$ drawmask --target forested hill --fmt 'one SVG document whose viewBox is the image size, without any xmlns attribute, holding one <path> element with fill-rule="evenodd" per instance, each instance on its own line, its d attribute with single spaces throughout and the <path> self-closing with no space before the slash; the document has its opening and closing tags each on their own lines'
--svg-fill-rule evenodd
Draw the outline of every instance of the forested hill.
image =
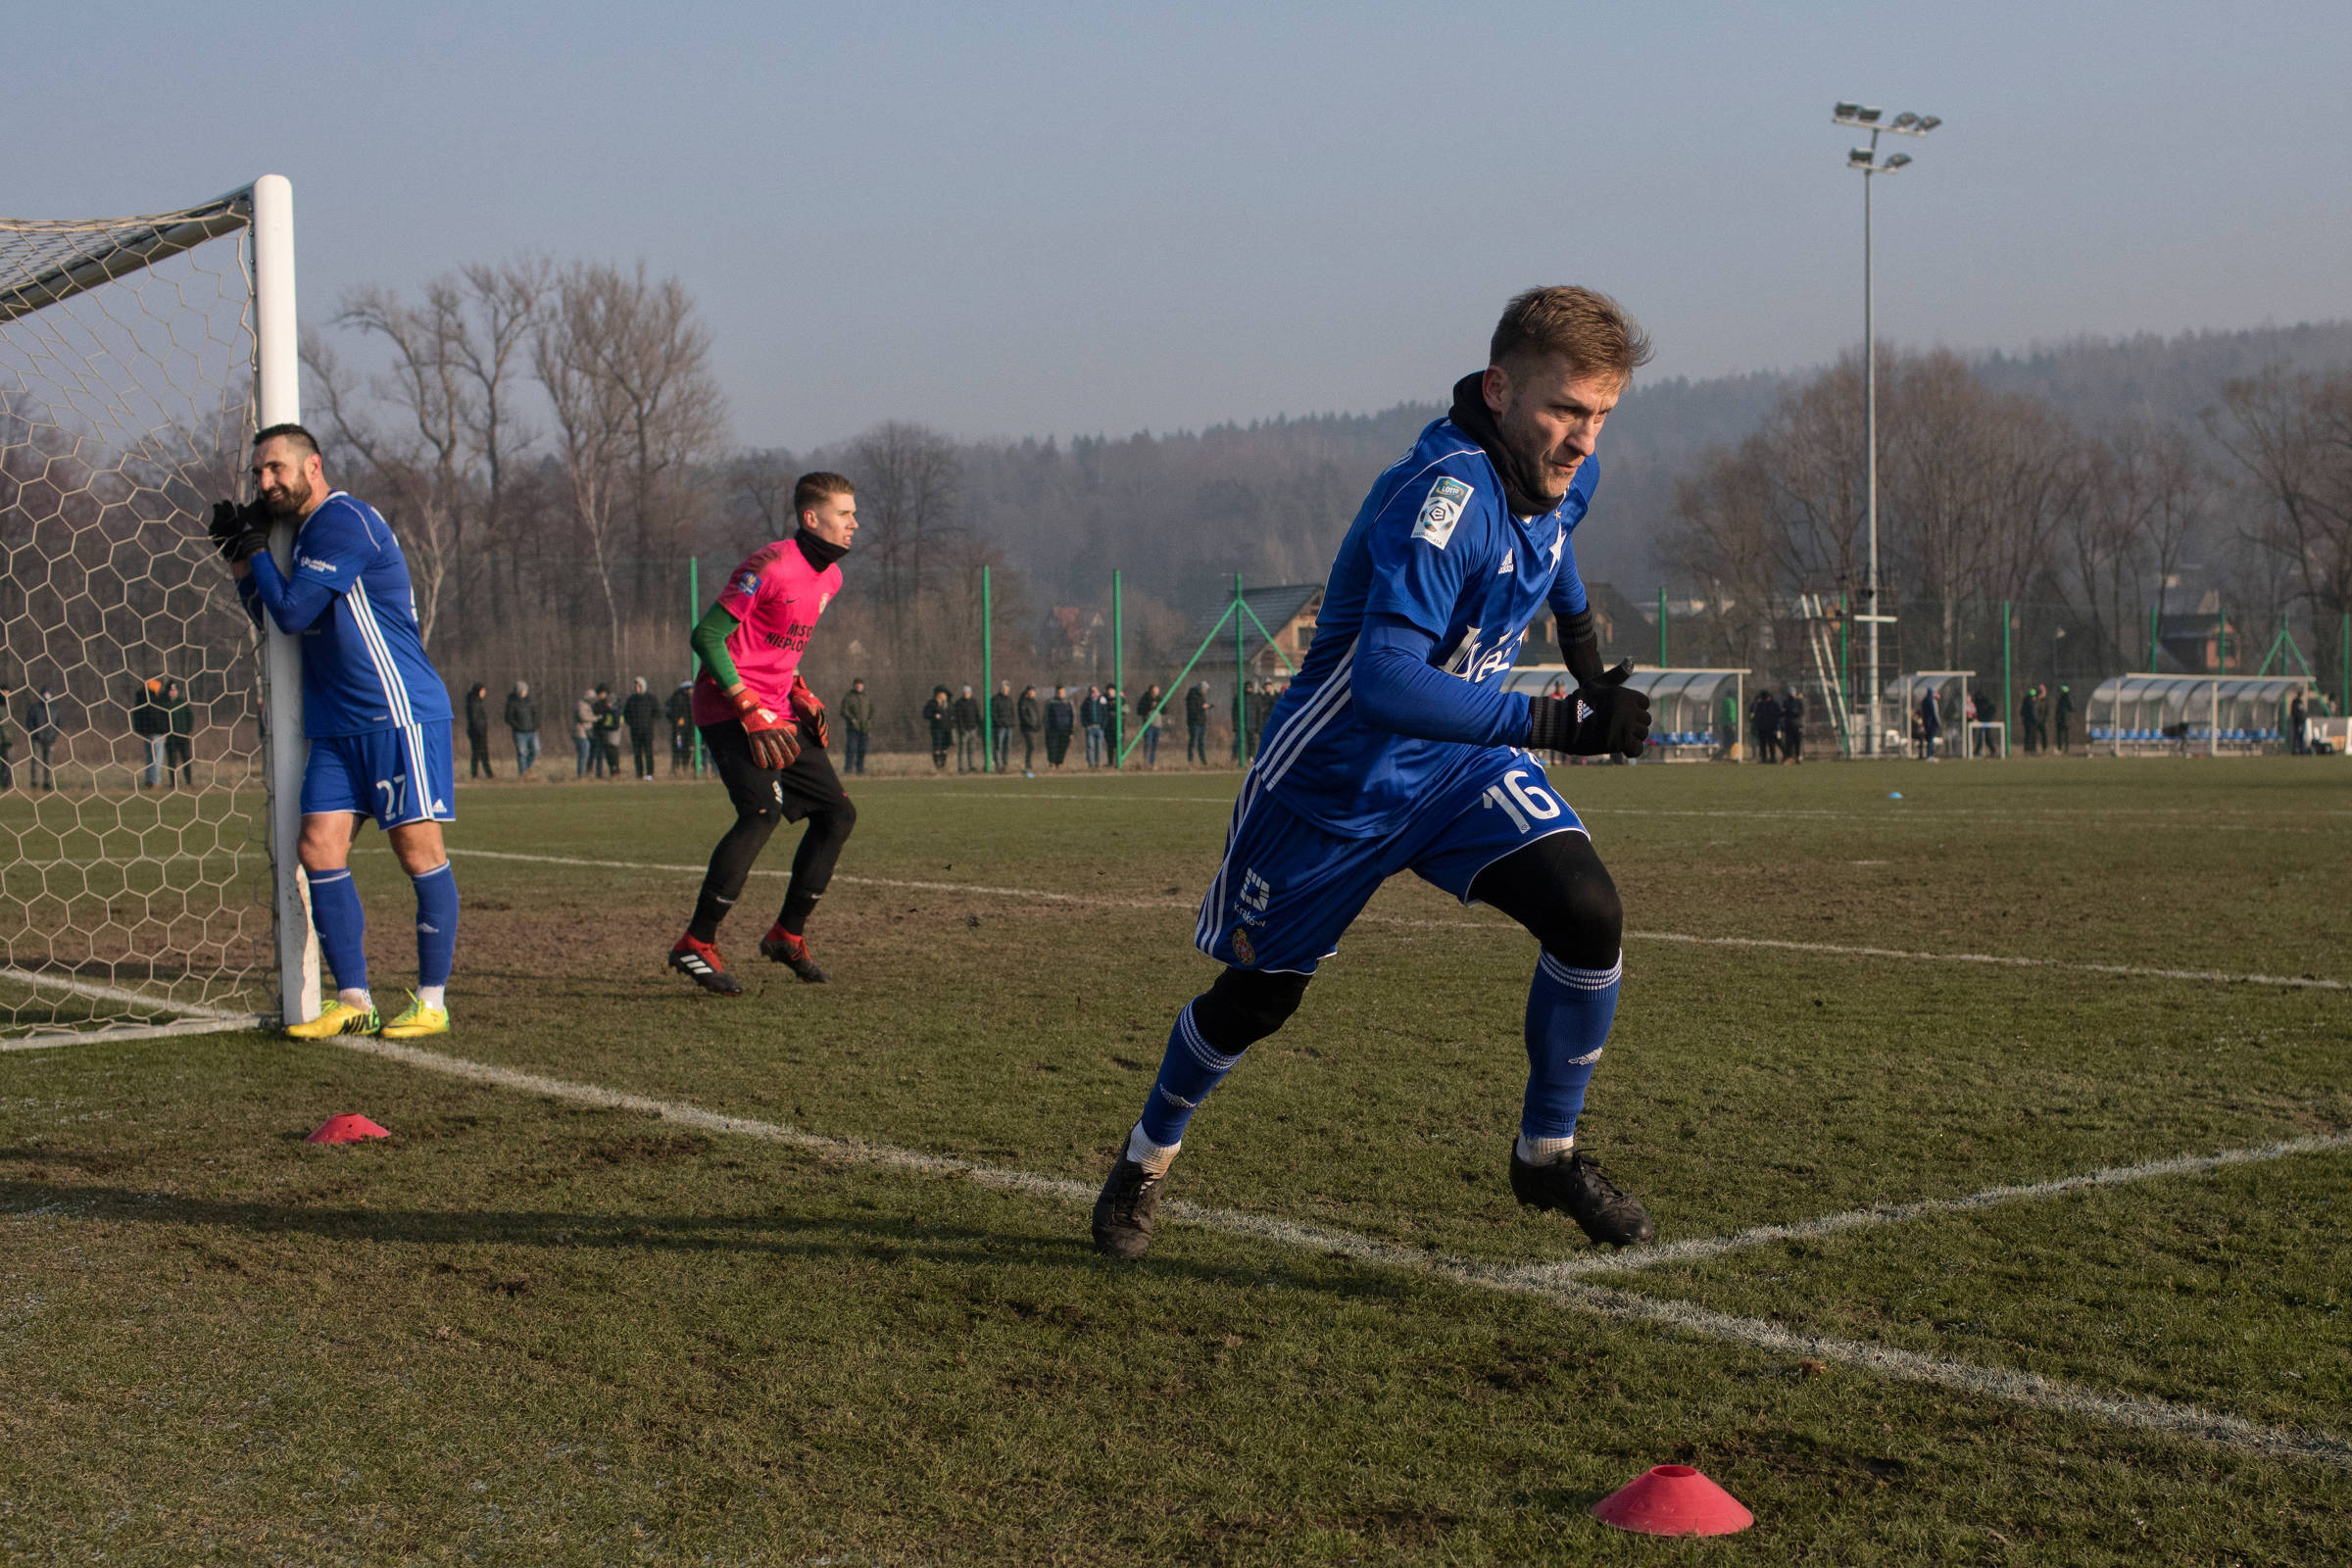
<svg viewBox="0 0 2352 1568">
<path fill-rule="evenodd" d="M 1253 582 L 1320 579 L 1369 482 L 1443 410 L 1438 387 L 1431 402 L 1400 405 L 1378 413 L 1281 418 L 1170 435 L 965 445 L 959 451 L 961 516 L 1050 602 L 1100 603 L 1112 568 L 1123 569 L 1138 589 L 1170 604 L 1199 603 L 1238 569 Z M 2299 369 L 2352 365 L 2352 320 L 2279 328 L 2079 341 L 1971 358 L 1982 377 L 2000 390 L 2037 394 L 2080 424 L 2096 427 L 2149 416 L 2193 427 L 2228 380 L 2279 365 Z M 1740 440 L 1762 420 L 1785 385 L 1805 373 L 1757 372 L 1696 381 L 1677 379 L 1638 384 L 1613 416 L 1600 452 L 1604 483 L 1577 549 L 1587 577 L 1618 582 L 1638 597 L 1658 579 L 1651 540 L 1672 520 L 1676 484 L 1703 449 Z"/>
</svg>

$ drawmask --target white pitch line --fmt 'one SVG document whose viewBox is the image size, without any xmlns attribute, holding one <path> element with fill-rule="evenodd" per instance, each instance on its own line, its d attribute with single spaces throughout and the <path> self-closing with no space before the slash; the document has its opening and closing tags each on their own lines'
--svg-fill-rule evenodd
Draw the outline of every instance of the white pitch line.
<svg viewBox="0 0 2352 1568">
<path fill-rule="evenodd" d="M 2027 1184 L 1997 1186 L 1967 1195 L 1851 1210 L 1784 1225 L 1759 1226 L 1732 1234 L 1651 1246 L 1512 1270 L 1511 1277 L 1540 1288 L 1596 1274 L 1619 1273 L 1700 1262 L 1761 1246 L 1832 1236 L 1856 1229 L 1987 1209 L 2012 1202 L 2039 1200 L 2084 1191 L 2120 1187 L 2165 1177 L 2201 1174 L 2244 1164 L 2264 1163 L 2297 1155 L 2352 1149 L 2352 1133 L 2307 1137 L 2197 1155 L 2181 1155 Z"/>
<path fill-rule="evenodd" d="M 2314 977 L 2236 973 L 2015 956 L 1932 952 L 1737 936 L 1717 936 L 1627 930 L 1626 940 L 1762 949 L 1829 956 L 2062 970 L 2129 977 L 2213 982 L 2335 991 L 2352 990 L 2352 981 Z M 1170 898 L 1124 898 L 1010 887 L 839 874 L 833 880 L 844 883 L 1029 900 L 1098 907 L 1198 909 L 1198 901 Z M 582 858 L 453 848 L 449 854 L 494 859 L 585 867 L 702 874 L 707 866 Z M 1423 918 L 1366 913 L 1358 916 L 1359 922 L 1415 928 L 1501 930 L 1507 924 L 1499 920 Z M 789 879 L 789 871 L 757 869 L 752 874 Z"/>
<path fill-rule="evenodd" d="M 1807 1334 L 1766 1320 L 1738 1317 L 1684 1302 L 1589 1285 L 1541 1281 L 1524 1270 L 1446 1259 L 1355 1233 L 1182 1202 L 1167 1202 L 1165 1213 L 1204 1227 L 1298 1250 L 1335 1252 L 1469 1286 L 1529 1296 L 1613 1320 L 1648 1323 L 1786 1356 L 1817 1358 L 1901 1381 L 1932 1385 L 2135 1430 L 2192 1439 L 2273 1456 L 2308 1459 L 2352 1472 L 2352 1443 L 2329 1434 L 2267 1425 L 2175 1401 L 2094 1394 L 2034 1373 L 1933 1357 L 1905 1349 Z M 642 1096 L 453 1057 L 369 1038 L 345 1036 L 331 1044 L 423 1070 L 574 1103 L 638 1112 L 692 1127 L 780 1144 L 827 1158 L 915 1173 L 958 1176 L 986 1186 L 1076 1204 L 1093 1202 L 1097 1192 L 1085 1184 L 852 1139 L 833 1138 Z"/>
</svg>

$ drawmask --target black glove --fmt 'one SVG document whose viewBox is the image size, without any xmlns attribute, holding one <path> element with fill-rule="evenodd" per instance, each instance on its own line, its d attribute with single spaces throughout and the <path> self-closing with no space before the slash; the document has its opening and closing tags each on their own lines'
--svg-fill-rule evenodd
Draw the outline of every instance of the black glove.
<svg viewBox="0 0 2352 1568">
<path fill-rule="evenodd" d="M 1567 698 L 1540 696 L 1530 700 L 1531 732 L 1527 744 L 1531 749 L 1580 756 L 1618 754 L 1636 758 L 1642 753 L 1650 727 L 1650 705 L 1645 693 L 1624 686 L 1633 666 L 1626 661 Z"/>
<path fill-rule="evenodd" d="M 232 564 L 241 564 L 268 546 L 270 521 L 265 508 L 258 501 L 241 506 L 228 500 L 215 503 L 208 533 L 225 560 Z"/>
</svg>

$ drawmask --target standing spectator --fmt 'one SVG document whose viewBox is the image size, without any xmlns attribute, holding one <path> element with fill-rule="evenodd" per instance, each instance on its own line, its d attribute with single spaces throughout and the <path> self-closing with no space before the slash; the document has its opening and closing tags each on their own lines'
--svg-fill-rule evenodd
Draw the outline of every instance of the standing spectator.
<svg viewBox="0 0 2352 1568">
<path fill-rule="evenodd" d="M 58 698 L 53 686 L 44 683 L 37 697 L 24 705 L 23 724 L 30 750 L 29 768 L 29 785 L 46 791 L 55 789 L 52 749 L 61 736 L 57 721 Z"/>
<path fill-rule="evenodd" d="M 1024 751 L 1023 777 L 1033 778 L 1035 746 L 1043 723 L 1042 707 L 1034 685 L 1025 685 L 1019 697 L 1016 710 Z"/>
<path fill-rule="evenodd" d="M 837 709 L 845 726 L 845 766 L 850 773 L 860 775 L 864 773 L 870 722 L 870 701 L 862 678 L 857 678 Z"/>
<path fill-rule="evenodd" d="M 1185 698 L 1185 712 L 1188 735 L 1185 760 L 1190 764 L 1197 757 L 1200 764 L 1205 767 L 1208 763 L 1206 741 L 1209 703 L 1206 680 L 1200 680 L 1188 691 Z"/>
<path fill-rule="evenodd" d="M 1769 688 L 1761 688 L 1750 706 L 1750 724 L 1759 762 L 1769 763 L 1778 761 L 1778 743 L 1783 710 Z"/>
<path fill-rule="evenodd" d="M 1075 713 L 1064 687 L 1058 685 L 1054 688 L 1054 696 L 1045 706 L 1045 739 L 1050 768 L 1060 768 L 1066 755 L 1074 725 Z"/>
<path fill-rule="evenodd" d="M 990 742 L 994 769 L 1001 774 L 1008 770 L 1010 741 L 1015 719 L 1016 706 L 1008 680 L 1001 680 L 999 689 L 989 700 Z"/>
<path fill-rule="evenodd" d="M 1936 748 L 1942 729 L 1938 700 L 1935 686 L 1931 684 L 1925 689 L 1918 705 L 1919 729 L 1924 748 L 1925 760 L 1931 762 L 1937 760 Z"/>
<path fill-rule="evenodd" d="M 1104 764 L 1115 768 L 1119 766 L 1124 743 L 1124 695 L 1116 684 L 1105 686 L 1101 710 L 1104 731 Z"/>
<path fill-rule="evenodd" d="M 953 705 L 948 686 L 938 685 L 920 712 L 928 725 L 935 771 L 944 771 L 953 736 L 952 712 Z"/>
<path fill-rule="evenodd" d="M 145 743 L 147 755 L 145 765 L 138 784 L 141 789 L 159 788 L 169 723 L 162 702 L 163 676 L 148 678 L 137 688 L 130 711 L 131 731 Z"/>
<path fill-rule="evenodd" d="M 468 782 L 477 777 L 489 778 L 495 776 L 488 758 L 490 719 L 487 703 L 487 684 L 477 681 L 467 690 L 465 700 L 465 718 L 469 751 Z"/>
<path fill-rule="evenodd" d="M 1259 681 L 1251 691 L 1250 742 L 1251 758 L 1256 756 L 1276 702 L 1276 695 L 1271 679 Z"/>
<path fill-rule="evenodd" d="M 575 743 L 575 779 L 589 776 L 596 752 L 595 727 L 597 715 L 595 710 L 596 693 L 592 691 L 582 694 L 575 704 L 571 736 Z"/>
<path fill-rule="evenodd" d="M 612 701 L 609 685 L 600 682 L 594 690 L 592 705 L 592 771 L 595 776 L 616 779 L 619 775 L 618 736 L 621 723 L 618 708 Z"/>
<path fill-rule="evenodd" d="M 2306 727 L 2307 723 L 2307 710 L 2303 695 L 2299 690 L 2293 695 L 2288 708 L 2288 738 L 2290 755 L 2298 756 L 2307 755 Z M 0 760 L 5 756 L 5 733 L 0 731 Z M 0 699 L 5 697 L 5 689 L 0 687 Z"/>
<path fill-rule="evenodd" d="M 2029 687 L 2021 700 L 2020 722 L 2022 749 L 2029 757 L 2036 752 L 2039 712 L 2034 688 Z"/>
<path fill-rule="evenodd" d="M 1155 769 L 1161 723 L 1162 689 L 1157 683 L 1151 683 L 1137 701 L 1136 710 L 1141 726 L 1141 742 L 1144 755 L 1144 764 L 1147 769 Z"/>
<path fill-rule="evenodd" d="M 2062 754 L 2070 752 L 2070 734 L 2075 705 L 2068 685 L 2060 684 L 2054 706 L 2054 722 L 2056 749 Z"/>
<path fill-rule="evenodd" d="M 511 732 L 515 750 L 518 778 L 527 778 L 539 756 L 539 716 L 536 701 L 531 697 L 528 681 L 518 680 L 505 702 L 504 719 Z"/>
<path fill-rule="evenodd" d="M 958 773 L 981 771 L 981 745 L 982 711 L 971 685 L 965 684 L 954 705 L 952 716 L 956 739 Z"/>
<path fill-rule="evenodd" d="M 192 788 L 192 742 L 193 710 L 182 682 L 168 675 L 164 677 L 162 702 L 167 723 L 165 743 L 165 779 L 168 785 L 175 780 L 180 786 Z"/>
<path fill-rule="evenodd" d="M 1781 741 L 1783 762 L 1801 763 L 1802 759 L 1805 705 L 1799 690 L 1791 687 L 1782 703 Z"/>
<path fill-rule="evenodd" d="M 1994 709 L 1987 691 L 1980 687 L 1970 698 L 1968 714 L 1971 724 L 1971 755 L 1989 757 L 1996 755 L 1992 736 L 1988 726 L 1993 720 Z"/>
<path fill-rule="evenodd" d="M 1101 767 L 1103 758 L 1103 699 L 1100 686 L 1090 685 L 1086 696 L 1079 704 L 1077 717 L 1085 736 L 1085 755 L 1089 768 Z"/>
<path fill-rule="evenodd" d="M 692 680 L 679 682 L 669 695 L 663 711 L 669 725 L 670 747 L 670 771 L 673 776 L 692 772 L 696 734 L 692 719 Z"/>
<path fill-rule="evenodd" d="M 621 706 L 622 718 L 628 729 L 636 777 L 642 781 L 652 781 L 655 776 L 655 741 L 662 715 L 660 701 L 650 693 L 646 679 L 642 676 L 634 678 L 633 691 Z"/>
<path fill-rule="evenodd" d="M 14 788 L 12 761 L 14 743 L 10 731 L 10 710 L 9 702 L 15 691 L 5 680 L 0 680 L 0 790 Z"/>
</svg>

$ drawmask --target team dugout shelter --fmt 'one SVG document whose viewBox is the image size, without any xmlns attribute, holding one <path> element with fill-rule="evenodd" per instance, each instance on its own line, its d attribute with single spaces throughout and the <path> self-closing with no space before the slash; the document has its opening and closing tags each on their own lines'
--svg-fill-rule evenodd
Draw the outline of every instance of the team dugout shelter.
<svg viewBox="0 0 2352 1568">
<path fill-rule="evenodd" d="M 1741 747 L 1744 678 L 1750 669 L 1742 668 L 1636 668 L 1627 679 L 1625 688 L 1642 692 L 1650 699 L 1652 719 L 1646 758 L 1659 760 L 1740 760 Z M 1534 696 L 1568 696 L 1577 685 L 1564 663 L 1516 665 L 1505 678 L 1502 689 Z"/>
<path fill-rule="evenodd" d="M 2199 749 L 2210 755 L 2258 753 L 2286 740 L 2286 711 L 2292 699 L 2309 691 L 2310 682 L 2303 677 L 2184 675 L 2128 673 L 2104 679 L 2090 695 L 2084 713 L 2090 745 L 2107 747 L 2113 756 L 2177 754 Z"/>
</svg>

